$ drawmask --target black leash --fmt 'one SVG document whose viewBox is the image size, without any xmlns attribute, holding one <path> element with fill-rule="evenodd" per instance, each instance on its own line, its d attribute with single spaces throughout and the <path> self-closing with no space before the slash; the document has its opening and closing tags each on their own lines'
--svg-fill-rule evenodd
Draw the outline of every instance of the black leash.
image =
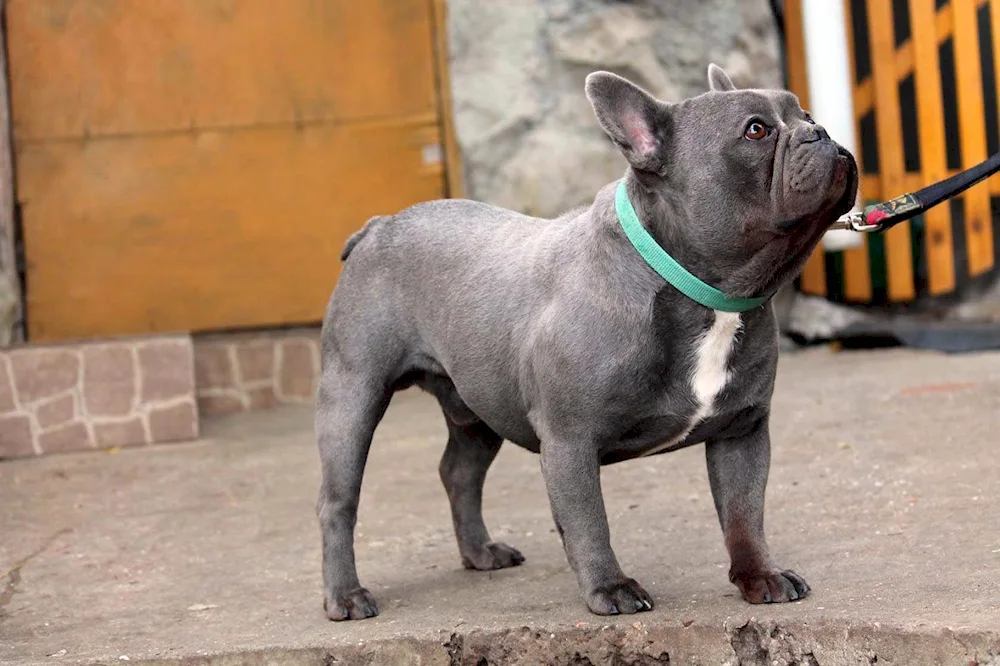
<svg viewBox="0 0 1000 666">
<path fill-rule="evenodd" d="M 846 214 L 838 219 L 831 228 L 873 233 L 882 232 L 904 221 L 908 220 L 957 195 L 992 175 L 1000 171 L 1000 153 L 996 153 L 981 163 L 946 179 L 930 185 L 912 193 L 902 195 L 889 201 L 866 206 L 863 210 Z"/>
</svg>

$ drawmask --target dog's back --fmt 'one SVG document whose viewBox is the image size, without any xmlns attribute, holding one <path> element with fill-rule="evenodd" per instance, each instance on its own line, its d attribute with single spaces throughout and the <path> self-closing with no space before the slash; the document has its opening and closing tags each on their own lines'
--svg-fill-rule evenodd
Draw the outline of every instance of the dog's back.
<svg viewBox="0 0 1000 666">
<path fill-rule="evenodd" d="M 394 215 L 378 215 L 369 219 L 362 228 L 349 237 L 341 253 L 341 260 L 346 261 L 358 245 L 377 228 L 392 229 L 391 236 L 393 244 L 403 248 L 410 244 L 419 245 L 430 240 L 440 250 L 447 250 L 447 245 L 468 246 L 471 240 L 486 241 L 492 236 L 502 236 L 505 244 L 515 243 L 520 238 L 526 238 L 548 226 L 580 214 L 585 207 L 578 208 L 554 220 L 534 217 L 489 204 L 465 199 L 441 199 L 416 204 L 406 208 Z"/>
</svg>

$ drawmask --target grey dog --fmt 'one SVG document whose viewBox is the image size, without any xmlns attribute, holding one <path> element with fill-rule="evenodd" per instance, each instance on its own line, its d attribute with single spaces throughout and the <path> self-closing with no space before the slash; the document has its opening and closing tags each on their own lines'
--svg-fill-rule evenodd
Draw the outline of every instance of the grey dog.
<svg viewBox="0 0 1000 666">
<path fill-rule="evenodd" d="M 515 566 L 525 561 L 519 550 L 490 538 L 481 511 L 483 480 L 504 439 L 538 454 L 556 528 L 588 608 L 600 615 L 651 610 L 651 596 L 621 569 L 611 545 L 600 481 L 600 466 L 704 442 L 711 489 L 731 562 L 729 577 L 749 603 L 792 601 L 809 593 L 805 580 L 773 562 L 763 530 L 764 497 L 770 462 L 769 413 L 778 356 L 776 319 L 769 300 L 745 312 L 720 311 L 697 303 L 654 271 L 625 235 L 614 206 L 617 181 L 600 189 L 591 205 L 550 221 L 468 200 L 439 200 L 417 204 L 391 216 L 374 217 L 349 239 L 343 252 L 345 267 L 329 302 L 322 333 L 322 365 L 315 424 L 323 469 L 317 510 L 322 533 L 324 605 L 330 620 L 358 619 L 377 615 L 375 599 L 358 581 L 354 553 L 354 532 L 363 473 L 373 434 L 395 391 L 416 385 L 437 397 L 450 432 L 439 470 L 449 501 L 462 562 L 469 569 L 486 570 Z M 858 181 L 855 159 L 807 115 L 791 92 L 736 88 L 720 67 L 709 66 L 710 91 L 678 103 L 665 103 L 623 78 L 607 72 L 590 73 L 584 88 L 602 127 L 626 158 L 625 190 L 644 229 L 689 272 L 731 297 L 768 297 L 797 274 L 831 222 L 854 205 Z"/>
</svg>

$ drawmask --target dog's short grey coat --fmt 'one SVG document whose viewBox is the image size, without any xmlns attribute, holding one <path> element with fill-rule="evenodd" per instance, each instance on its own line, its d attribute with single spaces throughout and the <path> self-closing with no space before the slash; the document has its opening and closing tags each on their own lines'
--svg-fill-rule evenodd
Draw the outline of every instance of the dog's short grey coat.
<svg viewBox="0 0 1000 666">
<path fill-rule="evenodd" d="M 731 560 L 730 578 L 749 602 L 791 601 L 810 589 L 799 576 L 774 564 L 762 528 L 770 452 L 768 416 L 777 359 L 777 328 L 770 303 L 741 314 L 716 313 L 681 294 L 650 268 L 627 240 L 615 215 L 613 182 L 599 191 L 591 205 L 550 221 L 467 200 L 432 201 L 371 220 L 346 243 L 343 270 L 323 323 L 322 371 L 315 419 L 323 472 L 318 511 L 322 533 L 325 611 L 332 620 L 375 616 L 374 598 L 359 584 L 354 559 L 353 533 L 363 472 L 372 435 L 394 391 L 415 384 L 438 397 L 450 432 L 439 472 L 449 498 L 461 559 L 471 569 L 517 566 L 524 558 L 515 548 L 491 540 L 480 513 L 485 472 L 505 439 L 538 453 L 555 522 L 588 607 L 597 614 L 631 613 L 653 607 L 649 595 L 621 570 L 611 546 L 600 484 L 600 465 L 705 442 L 711 488 Z M 858 170 L 852 157 L 807 117 L 794 96 L 784 91 L 737 90 L 720 68 L 709 66 L 710 92 L 675 104 L 663 103 L 619 76 L 600 71 L 587 77 L 586 93 L 603 128 L 629 161 L 626 188 L 638 215 L 657 241 L 691 272 L 732 296 L 770 295 L 796 274 L 830 222 L 854 204 Z"/>
</svg>

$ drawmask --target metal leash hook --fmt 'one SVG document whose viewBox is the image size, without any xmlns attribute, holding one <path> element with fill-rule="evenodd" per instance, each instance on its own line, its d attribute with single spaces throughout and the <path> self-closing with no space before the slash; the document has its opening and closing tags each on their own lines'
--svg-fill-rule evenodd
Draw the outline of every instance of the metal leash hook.
<svg viewBox="0 0 1000 666">
<path fill-rule="evenodd" d="M 869 224 L 865 222 L 863 211 L 854 211 L 843 215 L 839 218 L 831 225 L 830 229 L 860 232 L 873 232 L 879 229 L 879 223 Z"/>
</svg>

